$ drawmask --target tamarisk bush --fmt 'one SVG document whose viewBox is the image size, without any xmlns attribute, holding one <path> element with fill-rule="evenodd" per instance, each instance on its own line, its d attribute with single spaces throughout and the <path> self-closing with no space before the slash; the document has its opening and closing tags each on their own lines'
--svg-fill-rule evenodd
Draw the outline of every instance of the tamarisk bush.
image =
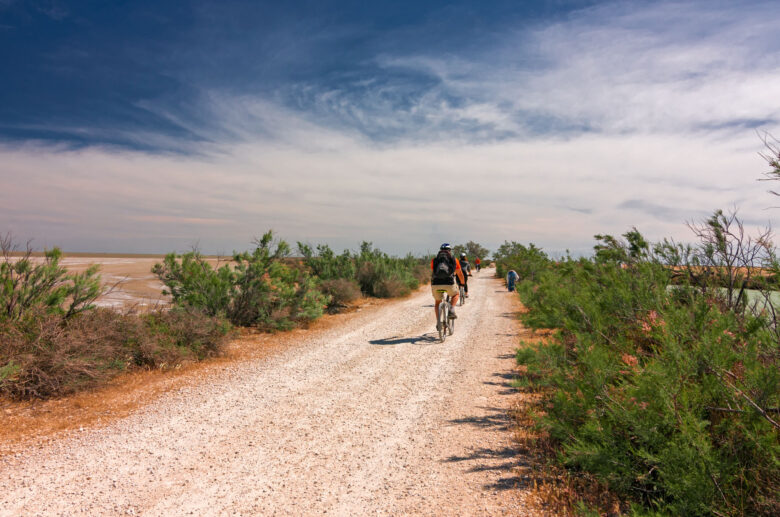
<svg viewBox="0 0 780 517">
<path fill-rule="evenodd" d="M 44 252 L 41 258 L 33 257 L 30 248 L 20 254 L 12 254 L 15 247 L 10 236 L 0 238 L 0 379 L 0 395 L 17 399 L 46 398 L 65 395 L 96 386 L 124 371 L 140 368 L 172 368 L 184 363 L 219 354 L 230 330 L 222 319 L 205 316 L 198 310 L 158 310 L 143 314 L 96 308 L 94 302 L 103 292 L 96 265 L 81 273 L 70 273 L 59 263 L 63 253 L 57 248 Z"/>
<path fill-rule="evenodd" d="M 252 326 L 267 330 L 284 330 L 320 317 L 329 300 L 317 289 L 315 280 L 305 269 L 297 266 L 293 260 L 287 260 L 291 249 L 285 241 L 274 241 L 273 232 L 269 231 L 262 238 L 255 241 L 256 247 L 252 252 L 234 253 L 231 263 L 214 268 L 197 250 L 179 256 L 173 253 L 167 255 L 162 263 L 155 264 L 152 271 L 166 286 L 165 294 L 171 294 L 174 305 L 197 308 L 212 316 L 225 316 L 232 324 L 240 326 Z"/>
<path fill-rule="evenodd" d="M 303 258 L 303 262 L 329 292 L 339 294 L 353 291 L 342 282 L 336 283 L 332 281 L 341 280 L 354 284 L 363 295 L 384 298 L 402 296 L 407 294 L 429 279 L 430 271 L 426 259 L 417 258 L 410 254 L 402 258 L 392 257 L 373 246 L 371 242 L 363 242 L 358 253 L 346 250 L 339 255 L 335 254 L 328 245 L 318 245 L 314 250 L 311 246 L 298 242 L 298 249 Z M 340 300 L 343 296 L 337 296 Z"/>
<path fill-rule="evenodd" d="M 546 399 L 546 413 L 538 422 L 559 446 L 561 461 L 571 469 L 589 471 L 634 505 L 634 514 L 655 513 L 678 515 L 776 515 L 780 513 L 780 345 L 773 311 L 753 311 L 740 299 L 747 270 L 773 283 L 777 268 L 763 268 L 772 257 L 769 232 L 751 240 L 741 231 L 726 231 L 730 217 L 717 211 L 696 234 L 701 239 L 699 246 L 685 247 L 666 242 L 652 246 L 633 228 L 622 239 L 600 234 L 593 258 L 565 259 L 557 263 L 541 260 L 534 254 L 519 264 L 532 270 L 517 288 L 529 312 L 522 317 L 529 327 L 558 329 L 550 343 L 522 348 L 516 358 L 528 368 L 520 384 L 541 391 Z M 730 262 L 727 255 L 737 249 L 740 259 Z M 732 278 L 723 263 L 734 266 Z M 753 253 L 756 245 L 768 252 Z M 731 228 L 741 228 L 732 218 Z"/>
<path fill-rule="evenodd" d="M 12 236 L 9 234 L 0 238 L 0 320 L 19 321 L 31 315 L 43 312 L 59 315 L 67 319 L 79 313 L 94 308 L 93 303 L 103 292 L 98 273 L 98 266 L 92 266 L 83 272 L 70 274 L 59 262 L 63 254 L 58 247 L 45 251 L 42 260 L 36 261 L 29 246 L 20 256 L 11 256 L 16 249 Z"/>
</svg>

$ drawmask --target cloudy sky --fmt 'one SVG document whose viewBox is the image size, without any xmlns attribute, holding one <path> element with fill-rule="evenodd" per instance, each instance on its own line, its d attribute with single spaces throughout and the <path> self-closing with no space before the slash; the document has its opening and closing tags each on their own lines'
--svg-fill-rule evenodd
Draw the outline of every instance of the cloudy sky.
<svg viewBox="0 0 780 517">
<path fill-rule="evenodd" d="M 555 0 L 531 1 L 349 1 L 137 0 L 132 2 L 0 0 L 0 230 L 39 247 L 58 245 L 69 251 L 146 252 L 182 251 L 197 243 L 207 253 L 249 248 L 252 238 L 272 228 L 289 241 L 327 242 L 339 250 L 369 240 L 390 253 L 426 252 L 445 242 L 475 240 L 493 249 L 505 240 L 535 243 L 551 251 L 588 252 L 596 233 L 620 234 L 635 226 L 653 240 L 668 237 L 691 240 L 684 222 L 701 219 L 715 209 L 735 207 L 750 226 L 771 223 L 780 213 L 766 183 L 757 181 L 768 168 L 760 156 L 764 131 L 780 137 L 780 2 L 711 0 L 674 2 Z"/>
</svg>

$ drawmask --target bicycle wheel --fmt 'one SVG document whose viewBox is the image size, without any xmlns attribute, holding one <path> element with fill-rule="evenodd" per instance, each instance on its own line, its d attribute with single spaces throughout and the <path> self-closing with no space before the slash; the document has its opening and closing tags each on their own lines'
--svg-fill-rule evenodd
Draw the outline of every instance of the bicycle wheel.
<svg viewBox="0 0 780 517">
<path fill-rule="evenodd" d="M 449 319 L 448 317 L 448 324 L 447 328 L 450 336 L 451 335 L 454 333 L 455 319 Z M 448 316 L 449 318 L 449 314 L 448 312 Z"/>
<path fill-rule="evenodd" d="M 465 288 L 462 286 L 460 286 L 459 291 L 459 305 L 461 306 L 465 304 Z"/>
<path fill-rule="evenodd" d="M 439 318 L 437 322 L 437 327 L 439 338 L 442 343 L 445 341 L 447 332 L 447 320 L 448 316 L 447 303 L 443 300 L 439 305 Z"/>
</svg>

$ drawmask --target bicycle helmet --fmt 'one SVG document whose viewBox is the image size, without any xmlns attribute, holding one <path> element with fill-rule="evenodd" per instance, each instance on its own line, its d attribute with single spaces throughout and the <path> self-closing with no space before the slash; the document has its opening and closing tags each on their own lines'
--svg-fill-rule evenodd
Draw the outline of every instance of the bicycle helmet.
<svg viewBox="0 0 780 517">
<path fill-rule="evenodd" d="M 452 246 L 448 243 L 444 243 L 440 246 L 440 250 L 445 250 L 450 251 L 452 250 Z"/>
<path fill-rule="evenodd" d="M 466 258 L 466 254 L 467 253 L 463 252 L 460 254 L 460 258 L 464 259 Z"/>
</svg>

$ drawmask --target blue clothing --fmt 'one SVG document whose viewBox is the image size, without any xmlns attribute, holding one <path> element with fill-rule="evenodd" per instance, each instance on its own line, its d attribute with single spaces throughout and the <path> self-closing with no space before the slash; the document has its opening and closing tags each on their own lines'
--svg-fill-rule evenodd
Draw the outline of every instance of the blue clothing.
<svg viewBox="0 0 780 517">
<path fill-rule="evenodd" d="M 515 290 L 515 284 L 518 279 L 519 279 L 519 275 L 513 270 L 510 270 L 507 275 L 507 285 L 508 291 L 512 292 L 513 291 Z"/>
</svg>

